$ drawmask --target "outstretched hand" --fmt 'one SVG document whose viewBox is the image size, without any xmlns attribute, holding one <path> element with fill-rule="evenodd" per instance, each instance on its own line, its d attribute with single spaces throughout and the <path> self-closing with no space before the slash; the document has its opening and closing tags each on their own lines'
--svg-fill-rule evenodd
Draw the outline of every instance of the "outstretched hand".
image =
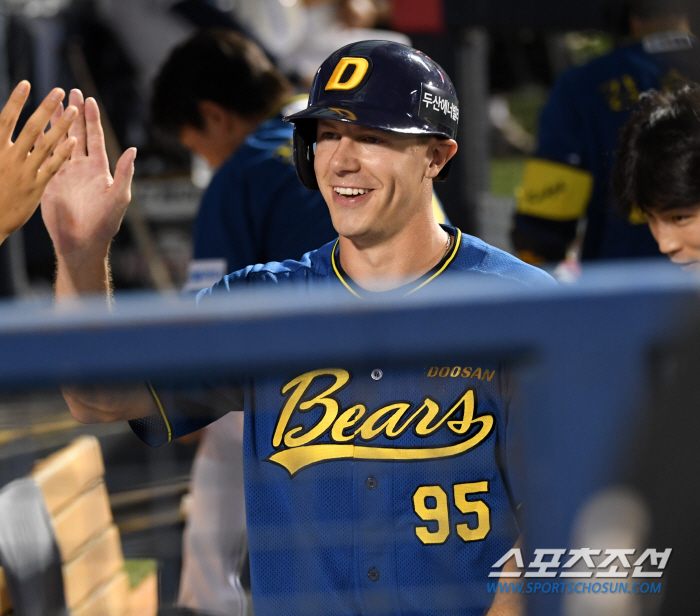
<svg viewBox="0 0 700 616">
<path fill-rule="evenodd" d="M 60 265 L 62 261 L 71 262 L 75 267 L 94 259 L 106 259 L 111 241 L 118 231 L 131 197 L 131 184 L 136 148 L 131 148 L 122 154 L 116 166 L 113 178 L 110 172 L 98 106 L 92 97 L 83 102 L 83 94 L 78 90 L 72 90 L 68 101 L 78 109 L 78 117 L 69 131 L 69 139 L 76 139 L 76 144 L 72 156 L 53 178 L 47 187 L 42 202 L 42 215 L 52 240 Z M 57 109 L 51 122 L 60 122 Z"/>
<path fill-rule="evenodd" d="M 38 206 L 48 182 L 68 159 L 77 140 L 65 136 L 77 116 L 77 108 L 70 106 L 64 113 L 61 102 L 66 94 L 62 89 L 56 88 L 48 95 L 27 122 L 14 143 L 11 139 L 20 114 L 30 92 L 30 84 L 24 80 L 17 85 L 0 115 L 0 243 L 27 222 Z M 44 130 L 53 116 L 52 129 L 44 135 Z"/>
</svg>

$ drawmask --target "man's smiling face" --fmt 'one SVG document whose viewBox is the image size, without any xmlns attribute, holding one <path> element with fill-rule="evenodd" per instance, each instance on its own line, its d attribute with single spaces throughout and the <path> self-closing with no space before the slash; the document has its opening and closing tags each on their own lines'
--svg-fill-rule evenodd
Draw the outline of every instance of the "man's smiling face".
<svg viewBox="0 0 700 616">
<path fill-rule="evenodd" d="M 431 145 L 437 138 L 396 133 L 333 120 L 318 120 L 314 167 L 319 187 L 329 207 L 334 227 L 341 236 L 369 245 L 374 244 L 394 235 L 410 220 L 420 212 L 425 199 L 425 191 L 431 192 L 432 184 L 426 177 L 433 157 Z"/>
</svg>

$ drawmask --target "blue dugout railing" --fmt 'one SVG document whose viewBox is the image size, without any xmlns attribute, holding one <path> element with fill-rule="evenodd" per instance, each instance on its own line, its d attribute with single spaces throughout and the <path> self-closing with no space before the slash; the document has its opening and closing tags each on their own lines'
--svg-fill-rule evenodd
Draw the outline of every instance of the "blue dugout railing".
<svg viewBox="0 0 700 616">
<path fill-rule="evenodd" d="M 461 356 L 512 359 L 517 369 L 524 429 L 524 487 L 529 504 L 525 531 L 529 547 L 567 547 L 575 514 L 591 493 L 615 479 L 646 394 L 646 373 L 650 351 L 669 338 L 697 308 L 699 281 L 665 264 L 650 263 L 590 269 L 578 285 L 535 291 L 512 291 L 493 284 L 448 280 L 430 293 L 403 300 L 360 301 L 348 294 L 321 293 L 310 298 L 303 293 L 260 290 L 216 298 L 197 309 L 192 301 L 174 297 L 136 296 L 119 297 L 111 313 L 100 298 L 57 309 L 36 302 L 0 305 L 0 388 L 23 388 L 71 382 L 119 381 L 133 379 L 272 372 L 286 368 L 335 364 L 407 363 L 434 358 L 442 366 Z M 530 614 L 561 614 L 562 596 L 540 594 L 530 597 Z"/>
</svg>

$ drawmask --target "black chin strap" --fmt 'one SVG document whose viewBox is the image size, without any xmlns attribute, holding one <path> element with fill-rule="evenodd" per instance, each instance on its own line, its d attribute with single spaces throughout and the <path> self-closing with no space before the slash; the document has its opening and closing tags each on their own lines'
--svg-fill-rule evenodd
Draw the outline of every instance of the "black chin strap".
<svg viewBox="0 0 700 616">
<path fill-rule="evenodd" d="M 26 478 L 12 482 L 0 491 L 0 563 L 4 568 L 15 616 L 67 616 L 60 555 L 54 536 L 51 520 L 38 485 L 32 479 Z"/>
</svg>

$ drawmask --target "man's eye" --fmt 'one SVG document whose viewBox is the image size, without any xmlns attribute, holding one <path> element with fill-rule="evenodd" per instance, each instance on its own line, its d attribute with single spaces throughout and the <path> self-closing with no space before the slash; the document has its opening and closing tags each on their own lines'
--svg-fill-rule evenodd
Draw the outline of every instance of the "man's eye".
<svg viewBox="0 0 700 616">
<path fill-rule="evenodd" d="M 381 139 L 371 136 L 367 136 L 363 139 L 366 143 L 373 144 L 377 144 L 381 143 Z"/>
<path fill-rule="evenodd" d="M 673 222 L 677 223 L 681 223 L 686 221 L 691 218 L 690 217 L 689 215 L 683 214 L 677 214 L 679 215 L 674 215 L 672 218 Z"/>
</svg>

